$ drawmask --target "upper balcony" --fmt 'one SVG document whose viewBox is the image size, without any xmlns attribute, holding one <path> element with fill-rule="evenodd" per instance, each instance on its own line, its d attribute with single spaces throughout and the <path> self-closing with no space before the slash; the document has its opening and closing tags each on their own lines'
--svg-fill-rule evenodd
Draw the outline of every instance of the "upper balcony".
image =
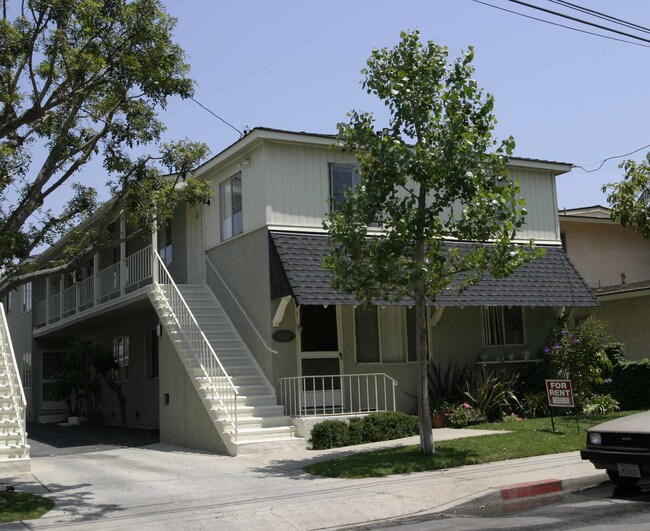
<svg viewBox="0 0 650 531">
<path fill-rule="evenodd" d="M 48 279 L 45 285 L 44 299 L 34 304 L 33 326 L 35 330 L 34 335 L 38 336 L 89 315 L 112 308 L 146 295 L 146 287 L 152 283 L 152 246 L 150 245 L 101 270 L 98 268 L 99 260 L 97 254 L 93 259 L 93 274 L 77 281 L 66 287 L 66 277 L 62 276 L 55 281 Z"/>
</svg>

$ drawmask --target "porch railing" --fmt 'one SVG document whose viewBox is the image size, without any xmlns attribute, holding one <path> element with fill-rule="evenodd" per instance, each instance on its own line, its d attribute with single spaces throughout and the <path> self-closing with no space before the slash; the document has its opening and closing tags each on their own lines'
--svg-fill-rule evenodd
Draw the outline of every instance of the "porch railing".
<svg viewBox="0 0 650 531">
<path fill-rule="evenodd" d="M 124 259 L 125 282 L 121 283 L 121 263 L 116 263 L 101 270 L 95 275 L 90 276 L 51 296 L 47 299 L 34 304 L 34 327 L 39 328 L 67 318 L 120 297 L 128 292 L 132 292 L 151 283 L 152 279 L 152 246 L 147 246 Z"/>
<path fill-rule="evenodd" d="M 211 398 L 218 402 L 224 413 L 226 422 L 230 424 L 234 432 L 233 441 L 237 439 L 237 402 L 238 392 L 230 377 L 221 363 L 212 347 L 167 269 L 158 253 L 153 251 L 155 261 L 154 270 L 154 281 L 157 288 L 164 297 L 169 310 L 181 334 L 190 347 L 195 358 L 198 363 L 211 391 Z"/>
<path fill-rule="evenodd" d="M 4 305 L 0 304 L 0 356 L 4 356 L 7 369 L 13 404 L 17 413 L 17 419 L 19 423 L 20 444 L 26 445 L 26 400 L 10 335 L 5 313 Z"/>
<path fill-rule="evenodd" d="M 286 415 L 296 416 L 354 414 L 381 411 L 396 411 L 395 391 L 397 386 L 397 381 L 384 373 L 364 374 L 306 376 L 283 378 L 279 378 L 280 390 L 280 402 L 284 406 Z"/>
</svg>

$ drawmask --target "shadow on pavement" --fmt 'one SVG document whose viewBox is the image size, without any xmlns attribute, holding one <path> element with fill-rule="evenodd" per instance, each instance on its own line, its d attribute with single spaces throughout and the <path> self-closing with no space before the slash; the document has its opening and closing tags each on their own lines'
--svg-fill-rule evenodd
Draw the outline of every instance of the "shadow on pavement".
<svg viewBox="0 0 650 531">
<path fill-rule="evenodd" d="M 66 427 L 55 424 L 28 423 L 27 427 L 28 435 L 28 443 L 31 447 L 29 454 L 33 457 L 55 456 L 102 451 L 125 447 L 140 447 L 160 442 L 158 430 L 134 428 L 126 428 L 114 426 L 84 425 Z"/>
</svg>

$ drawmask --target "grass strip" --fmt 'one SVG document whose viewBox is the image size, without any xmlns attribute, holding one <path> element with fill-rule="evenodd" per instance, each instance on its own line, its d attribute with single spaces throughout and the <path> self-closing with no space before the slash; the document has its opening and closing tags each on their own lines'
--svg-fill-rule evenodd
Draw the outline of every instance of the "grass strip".
<svg viewBox="0 0 650 531">
<path fill-rule="evenodd" d="M 39 496 L 27 493 L 15 492 L 6 492 L 0 492 L 0 523 L 4 523 L 39 518 L 54 507 L 54 503 L 52 500 Z"/>
<path fill-rule="evenodd" d="M 510 420 L 502 422 L 476 425 L 476 429 L 509 430 L 509 434 L 489 435 L 436 442 L 436 453 L 432 455 L 422 455 L 419 445 L 388 449 L 371 452 L 361 452 L 355 455 L 313 464 L 305 468 L 308 473 L 320 476 L 355 479 L 434 470 L 533 456 L 575 451 L 585 447 L 587 429 L 595 424 L 633 413 L 628 411 L 579 419 L 579 430 L 574 417 L 555 417 L 555 432 L 551 426 L 551 418 L 520 420 Z"/>
</svg>

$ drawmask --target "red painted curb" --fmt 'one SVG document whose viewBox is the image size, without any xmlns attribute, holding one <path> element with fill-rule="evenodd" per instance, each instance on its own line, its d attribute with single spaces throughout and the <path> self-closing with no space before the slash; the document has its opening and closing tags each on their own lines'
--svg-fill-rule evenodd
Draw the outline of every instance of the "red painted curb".
<svg viewBox="0 0 650 531">
<path fill-rule="evenodd" d="M 503 500 L 510 500 L 535 496 L 558 492 L 561 492 L 563 489 L 561 480 L 542 480 L 532 482 L 509 485 L 501 487 L 499 489 Z"/>
</svg>

